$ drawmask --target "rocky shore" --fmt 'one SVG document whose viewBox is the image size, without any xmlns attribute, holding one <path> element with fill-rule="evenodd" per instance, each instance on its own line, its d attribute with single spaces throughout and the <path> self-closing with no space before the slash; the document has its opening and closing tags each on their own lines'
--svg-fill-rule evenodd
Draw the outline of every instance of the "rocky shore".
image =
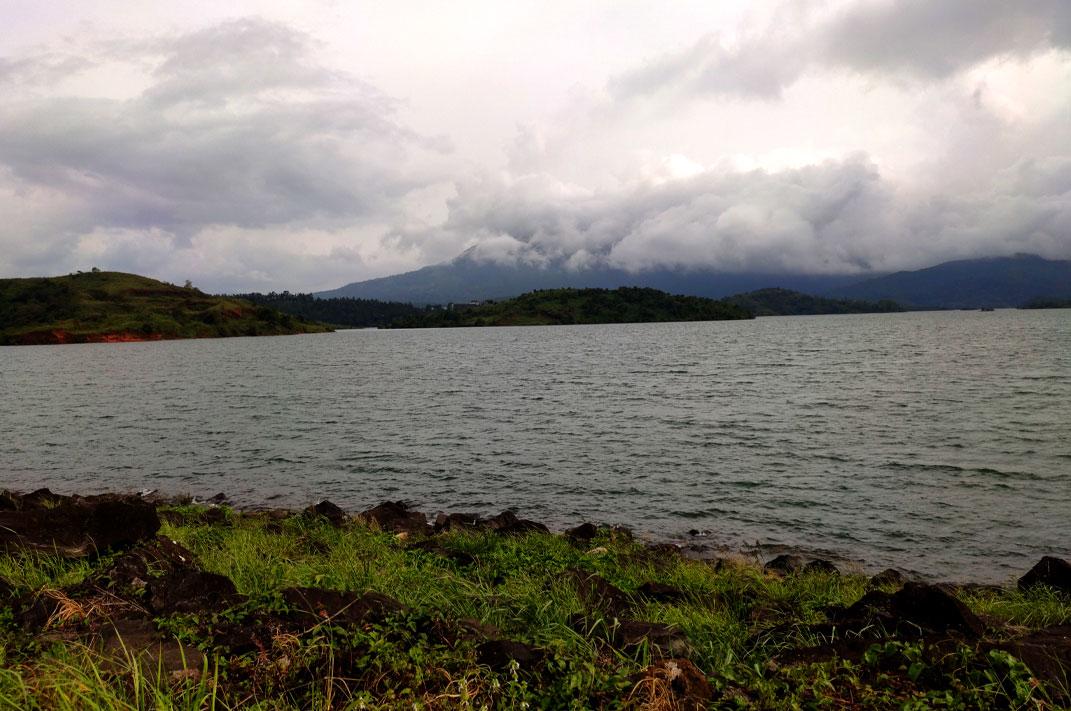
<svg viewBox="0 0 1071 711">
<path fill-rule="evenodd" d="M 198 698 L 222 708 L 602 708 L 693 709 L 717 707 L 770 708 L 799 705 L 881 708 L 910 704 L 978 708 L 1056 708 L 1071 703 L 1071 563 L 1044 557 L 1011 588 L 914 582 L 893 569 L 869 578 L 840 571 L 831 562 L 783 554 L 761 566 L 735 559 L 691 560 L 675 545 L 638 542 L 627 529 L 584 523 L 561 533 L 507 511 L 491 518 L 465 513 L 424 514 L 399 501 L 351 514 L 324 500 L 302 511 L 235 511 L 222 495 L 201 503 L 148 496 L 61 496 L 44 489 L 26 494 L 0 493 L 0 695 L 22 708 L 82 708 L 87 698 L 104 707 L 141 708 L 137 699 L 164 698 L 173 706 L 198 707 Z"/>
</svg>

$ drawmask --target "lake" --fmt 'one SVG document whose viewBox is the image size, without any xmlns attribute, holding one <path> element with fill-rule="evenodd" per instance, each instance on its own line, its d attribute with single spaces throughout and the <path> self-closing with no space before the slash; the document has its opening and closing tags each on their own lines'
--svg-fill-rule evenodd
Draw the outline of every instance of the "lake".
<svg viewBox="0 0 1071 711">
<path fill-rule="evenodd" d="M 0 485 L 25 490 L 45 486 L 64 493 L 149 489 L 206 496 L 222 491 L 239 505 L 303 506 L 325 497 L 354 512 L 390 498 L 412 501 L 422 510 L 496 513 L 506 507 L 559 528 L 588 520 L 624 524 L 653 537 L 769 556 L 789 548 L 808 551 L 871 570 L 891 565 L 932 578 L 1004 582 L 1027 570 L 1042 554 L 1071 555 L 1071 310 L 1003 311 L 774 318 L 729 322 L 399 331 L 350 331 L 314 336 L 0 348 Z"/>
</svg>

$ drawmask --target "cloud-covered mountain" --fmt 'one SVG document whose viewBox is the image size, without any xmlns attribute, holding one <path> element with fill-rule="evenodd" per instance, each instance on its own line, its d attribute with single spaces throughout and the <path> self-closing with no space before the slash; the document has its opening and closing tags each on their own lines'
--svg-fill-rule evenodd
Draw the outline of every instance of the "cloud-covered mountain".
<svg viewBox="0 0 1071 711">
<path fill-rule="evenodd" d="M 512 297 L 532 290 L 569 287 L 616 288 L 622 286 L 638 286 L 654 288 L 671 293 L 717 298 L 770 286 L 775 286 L 806 292 L 821 293 L 858 280 L 857 276 L 835 275 L 750 273 L 719 272 L 710 270 L 686 270 L 662 268 L 636 272 L 605 266 L 571 269 L 561 263 L 546 262 L 538 263 L 518 261 L 506 263 L 480 259 L 470 251 L 448 262 L 393 276 L 352 283 L 336 289 L 318 293 L 321 298 L 341 297 L 364 298 L 425 304 L 447 303 Z"/>
<path fill-rule="evenodd" d="M 660 268 L 634 272 L 604 266 L 573 270 L 560 263 L 496 262 L 479 258 L 471 250 L 451 261 L 398 275 L 358 282 L 317 294 L 322 298 L 343 297 L 387 300 L 423 304 L 506 298 L 537 289 L 636 286 L 650 287 L 671 293 L 718 298 L 766 288 L 784 288 L 809 294 L 876 302 L 887 298 L 906 306 L 940 308 L 1017 307 L 1038 297 L 1071 298 L 1071 261 L 1046 259 L 1033 255 L 950 261 L 925 269 L 868 277 L 839 274 L 728 272 Z"/>
</svg>

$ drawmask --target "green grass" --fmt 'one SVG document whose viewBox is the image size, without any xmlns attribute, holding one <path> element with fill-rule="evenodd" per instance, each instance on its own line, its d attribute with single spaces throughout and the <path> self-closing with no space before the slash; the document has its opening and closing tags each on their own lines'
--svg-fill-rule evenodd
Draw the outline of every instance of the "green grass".
<svg viewBox="0 0 1071 711">
<path fill-rule="evenodd" d="M 652 658 L 649 648 L 617 649 L 604 642 L 618 622 L 611 616 L 589 613 L 568 572 L 575 569 L 598 573 L 633 597 L 632 618 L 672 624 L 688 636 L 691 661 L 706 675 L 718 696 L 717 707 L 784 708 L 1055 708 L 1056 691 L 1036 686 L 1028 669 L 1006 653 L 986 654 L 968 648 L 935 650 L 920 643 L 892 641 L 873 645 L 862 659 L 783 665 L 776 656 L 787 649 L 823 642 L 808 627 L 824 621 L 826 605 L 849 605 L 865 593 L 866 579 L 856 575 L 808 574 L 774 579 L 748 563 L 711 564 L 648 551 L 643 545 L 608 533 L 581 548 L 554 534 L 503 537 L 490 533 L 447 533 L 436 538 L 444 550 L 472 557 L 466 566 L 440 554 L 407 548 L 413 541 L 355 524 L 340 529 L 294 516 L 276 524 L 261 516 L 231 514 L 225 526 L 195 523 L 196 509 L 184 508 L 189 524 L 166 524 L 160 532 L 194 551 L 205 570 L 229 576 L 250 601 L 211 620 L 188 614 L 157 620 L 157 625 L 207 653 L 199 673 L 178 680 L 129 656 L 116 662 L 72 641 L 59 644 L 21 630 L 7 610 L 0 636 L 0 709 L 349 709 L 678 708 L 639 681 Z M 244 655 L 221 654 L 204 631 L 207 626 L 254 620 L 258 610 L 280 609 L 279 591 L 292 585 L 387 594 L 411 610 L 384 623 L 342 628 L 326 620 L 299 635 L 275 639 L 271 648 Z M 963 601 L 1007 634 L 1071 621 L 1071 601 L 1050 592 L 963 592 Z M 547 655 L 537 670 L 514 666 L 497 670 L 478 664 L 474 640 L 452 647 L 427 634 L 429 620 L 470 620 L 499 629 L 501 637 L 536 645 Z M 0 555 L 0 575 L 22 593 L 72 586 L 111 560 L 69 562 L 45 555 Z M 671 584 L 684 594 L 674 603 L 646 601 L 633 593 L 648 580 Z M 76 636 L 85 623 L 73 618 L 49 631 Z"/>
</svg>

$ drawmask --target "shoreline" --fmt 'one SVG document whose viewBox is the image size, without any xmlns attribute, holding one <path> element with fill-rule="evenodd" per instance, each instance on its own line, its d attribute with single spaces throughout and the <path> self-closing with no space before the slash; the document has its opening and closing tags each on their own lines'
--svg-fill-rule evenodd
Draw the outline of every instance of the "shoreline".
<svg viewBox="0 0 1071 711">
<path fill-rule="evenodd" d="M 40 490 L 26 494 L 0 493 L 0 697 L 15 699 L 20 708 L 59 708 L 71 682 L 105 707 L 124 706 L 126 694 L 155 695 L 189 707 L 243 708 L 254 698 L 276 708 L 493 708 L 696 709 L 718 707 L 771 708 L 787 703 L 880 708 L 954 700 L 968 707 L 1035 705 L 1053 709 L 1071 701 L 1071 563 L 1046 557 L 1013 588 L 914 582 L 891 569 L 869 578 L 822 561 L 780 556 L 760 567 L 733 557 L 697 561 L 674 546 L 637 540 L 628 529 L 584 523 L 560 533 L 508 511 L 489 517 L 463 513 L 439 514 L 433 521 L 401 502 L 386 502 L 351 516 L 326 500 L 302 510 L 235 511 L 220 496 L 206 502 L 129 495 L 63 496 Z"/>
</svg>

